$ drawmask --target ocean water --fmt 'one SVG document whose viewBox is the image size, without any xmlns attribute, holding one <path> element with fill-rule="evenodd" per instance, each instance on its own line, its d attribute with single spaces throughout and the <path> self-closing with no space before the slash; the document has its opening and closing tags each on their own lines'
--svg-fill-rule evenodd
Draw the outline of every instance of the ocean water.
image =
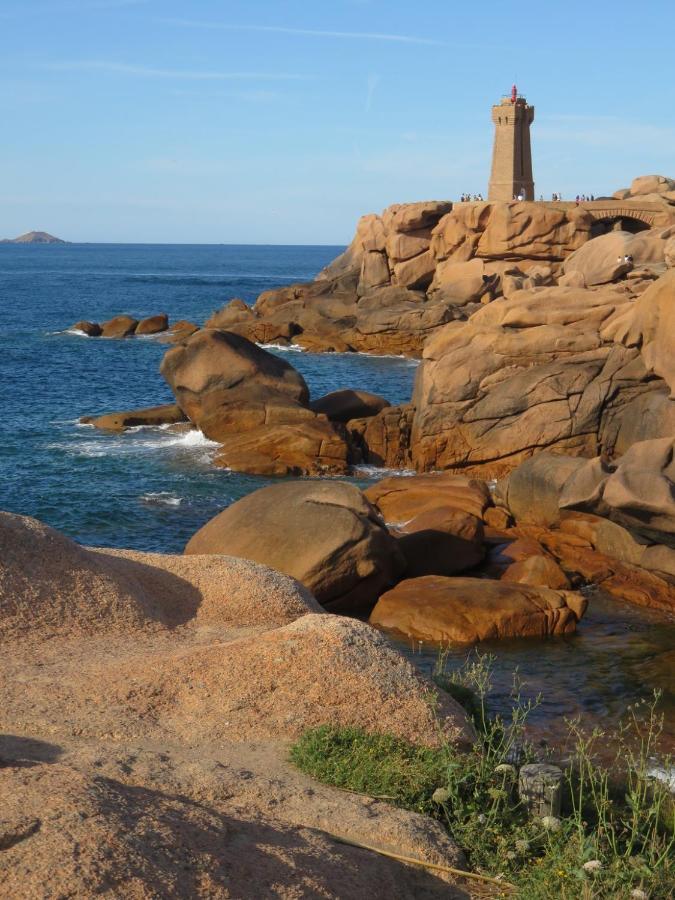
<svg viewBox="0 0 675 900">
<path fill-rule="evenodd" d="M 79 416 L 170 402 L 173 397 L 157 370 L 166 346 L 153 339 L 101 340 L 68 333 L 67 327 L 82 318 L 101 322 L 123 311 L 140 317 L 160 312 L 200 322 L 234 296 L 251 303 L 264 289 L 310 279 L 341 251 L 341 247 L 98 245 L 34 246 L 0 245 L 0 382 L 3 400 L 0 421 L 0 509 L 37 517 L 85 544 L 179 553 L 197 528 L 233 501 L 270 482 L 266 479 L 229 473 L 210 464 L 214 446 L 197 434 L 178 435 L 161 428 L 138 428 L 121 435 L 108 435 L 78 424 Z M 509 709 L 509 689 L 515 669 L 521 671 L 529 697 L 541 691 L 546 698 L 533 717 L 540 735 L 556 738 L 564 731 L 564 718 L 580 714 L 586 722 L 612 728 L 629 704 L 649 696 L 654 688 L 662 688 L 672 744 L 675 706 L 672 671 L 675 624 L 666 617 L 595 594 L 576 635 L 542 642 L 522 640 L 496 643 L 482 648 L 494 655 L 496 703 L 504 713 Z M 413 361 L 356 354 L 312 354 L 276 349 L 304 374 L 314 397 L 346 386 L 375 392 L 395 403 L 409 399 L 417 365 Z M 398 645 L 423 669 L 432 670 L 438 649 L 402 642 Z M 458 667 L 468 651 L 459 647 L 450 654 L 449 665 Z M 361 473 L 358 483 L 383 473 Z"/>
<path fill-rule="evenodd" d="M 177 435 L 163 428 L 139 428 L 121 435 L 108 435 L 77 423 L 80 416 L 169 402 L 173 396 L 157 370 L 167 346 L 152 338 L 105 340 L 68 333 L 66 328 L 82 318 L 101 322 L 120 312 L 139 317 L 165 311 L 173 322 L 184 317 L 200 323 L 224 303 L 237 296 L 251 304 L 262 290 L 311 278 L 345 248 L 340 247 L 98 245 L 0 246 L 0 366 L 4 396 L 0 448 L 0 509 L 33 515 L 87 544 L 179 553 L 191 535 L 209 518 L 241 496 L 270 482 L 266 479 L 229 473 L 210 465 L 214 446 L 198 434 Z M 277 350 L 305 376 L 313 397 L 345 386 L 377 392 L 394 403 L 409 399 L 416 366 L 413 361 L 362 355 L 310 354 Z"/>
</svg>

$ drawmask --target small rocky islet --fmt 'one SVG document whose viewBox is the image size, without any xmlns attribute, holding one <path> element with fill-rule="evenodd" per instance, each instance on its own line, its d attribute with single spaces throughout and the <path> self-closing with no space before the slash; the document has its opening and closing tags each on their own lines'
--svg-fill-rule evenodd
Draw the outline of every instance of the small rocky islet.
<svg viewBox="0 0 675 900">
<path fill-rule="evenodd" d="M 62 245 L 69 242 L 43 231 L 31 231 L 12 239 L 0 239 L 0 244 L 36 244 L 41 245 L 45 244 L 54 245 Z"/>
<path fill-rule="evenodd" d="M 467 868 L 462 851 L 437 821 L 385 802 L 318 784 L 288 764 L 288 745 L 308 728 L 325 723 L 390 734 L 419 745 L 468 747 L 476 738 L 466 710 L 422 676 L 379 631 L 445 644 L 514 637 L 536 639 L 573 633 L 587 606 L 583 585 L 595 584 L 614 597 L 671 614 L 675 608 L 675 436 L 672 308 L 675 302 L 675 181 L 648 175 L 605 205 L 623 228 L 606 232 L 592 204 L 505 202 L 403 204 L 361 220 L 351 247 L 313 282 L 263 293 L 252 308 L 234 299 L 201 326 L 156 314 L 142 321 L 123 314 L 107 323 L 78 322 L 75 328 L 97 339 L 150 336 L 169 343 L 160 371 L 174 393 L 175 404 L 108 413 L 82 421 L 113 432 L 144 424 L 198 429 L 220 445 L 214 462 L 235 471 L 287 477 L 230 505 L 193 535 L 181 555 L 83 547 L 28 516 L 0 513 L 1 732 L 0 775 L 5 803 L 0 823 L 3 887 L 10 896 L 115 896 L 188 896 L 264 896 L 273 883 L 275 896 L 470 897 L 470 884 L 442 867 Z M 308 351 L 395 353 L 421 358 L 410 404 L 395 406 L 368 392 L 349 388 L 312 400 L 303 377 L 259 343 L 293 343 Z M 384 476 L 365 490 L 339 479 L 361 463 L 416 472 Z M 438 870 L 397 863 L 334 840 L 337 834 L 369 846 L 375 833 L 380 845 Z"/>
</svg>

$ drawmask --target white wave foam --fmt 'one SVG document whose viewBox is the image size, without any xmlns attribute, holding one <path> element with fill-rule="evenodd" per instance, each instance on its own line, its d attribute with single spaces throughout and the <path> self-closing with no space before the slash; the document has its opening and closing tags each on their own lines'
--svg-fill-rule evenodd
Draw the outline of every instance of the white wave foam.
<svg viewBox="0 0 675 900">
<path fill-rule="evenodd" d="M 393 359 L 405 361 L 410 367 L 418 367 L 422 361 L 421 359 L 413 358 L 407 356 L 403 354 L 385 354 L 363 351 L 354 351 L 354 355 L 363 356 L 378 359 Z"/>
<path fill-rule="evenodd" d="M 168 491 L 161 491 L 159 492 L 148 492 L 140 497 L 141 502 L 150 505 L 161 505 L 173 507 L 181 506 L 182 498 Z"/>
<path fill-rule="evenodd" d="M 375 479 L 382 479 L 393 476 L 411 477 L 417 474 L 414 470 L 408 469 L 401 469 L 387 468 L 364 464 L 353 467 L 355 475 Z"/>
<path fill-rule="evenodd" d="M 217 442 L 207 438 L 202 432 L 197 429 L 192 429 L 179 437 L 176 442 L 187 447 L 197 447 L 214 448 L 220 446 Z"/>
<path fill-rule="evenodd" d="M 286 352 L 305 352 L 301 346 L 296 344 L 285 345 L 276 343 L 259 343 L 257 344 L 261 349 L 274 350 Z"/>
<path fill-rule="evenodd" d="M 60 450 L 78 456 L 90 458 L 99 458 L 109 456 L 132 456 L 149 452 L 166 451 L 173 453 L 202 451 L 197 460 L 210 462 L 212 451 L 220 445 L 209 439 L 197 429 L 182 433 L 170 432 L 165 429 L 151 426 L 136 426 L 119 435 L 103 435 L 93 440 L 83 440 L 84 435 L 77 434 L 78 440 L 48 444 L 47 449 Z"/>
<path fill-rule="evenodd" d="M 53 331 L 49 331 L 45 332 L 46 336 L 69 335 L 88 338 L 89 336 L 83 331 L 79 329 L 73 328 L 64 329 Z"/>
</svg>

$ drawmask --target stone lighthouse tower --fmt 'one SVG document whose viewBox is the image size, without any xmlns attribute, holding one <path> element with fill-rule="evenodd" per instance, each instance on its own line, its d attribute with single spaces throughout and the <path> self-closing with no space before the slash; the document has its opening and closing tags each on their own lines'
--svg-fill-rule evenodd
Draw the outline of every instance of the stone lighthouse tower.
<svg viewBox="0 0 675 900">
<path fill-rule="evenodd" d="M 527 200 L 534 200 L 534 185 L 532 167 L 530 136 L 530 125 L 534 119 L 534 107 L 529 105 L 524 97 L 520 96 L 514 84 L 510 96 L 502 98 L 500 103 L 492 107 L 492 120 L 495 125 L 495 131 L 491 173 L 488 196 L 489 200 L 509 201 L 520 196 Z"/>
</svg>

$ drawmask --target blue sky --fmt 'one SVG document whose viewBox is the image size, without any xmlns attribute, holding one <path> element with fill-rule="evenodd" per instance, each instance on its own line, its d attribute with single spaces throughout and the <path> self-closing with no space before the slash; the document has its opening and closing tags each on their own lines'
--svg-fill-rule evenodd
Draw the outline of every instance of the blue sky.
<svg viewBox="0 0 675 900">
<path fill-rule="evenodd" d="M 396 202 L 456 197 L 464 191 L 486 193 L 492 138 L 490 107 L 515 81 L 537 110 L 532 132 L 536 192 L 610 193 L 641 173 L 675 174 L 675 55 L 672 51 L 673 6 L 670 0 L 541 2 L 353 0 L 308 3 L 289 0 L 0 0 L 0 237 L 40 228 L 74 241 L 346 243 L 359 216 Z"/>
</svg>

